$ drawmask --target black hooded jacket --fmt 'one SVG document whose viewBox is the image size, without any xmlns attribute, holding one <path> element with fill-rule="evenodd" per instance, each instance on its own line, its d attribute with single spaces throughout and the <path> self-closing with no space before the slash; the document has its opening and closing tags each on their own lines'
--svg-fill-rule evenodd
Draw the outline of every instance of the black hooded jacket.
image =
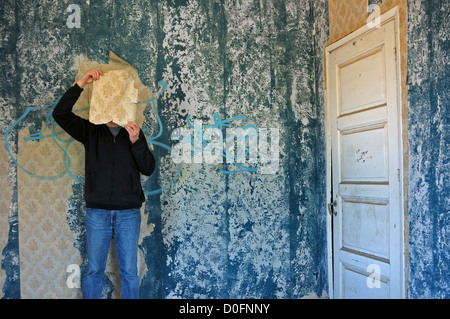
<svg viewBox="0 0 450 319">
<path fill-rule="evenodd" d="M 123 127 L 115 138 L 106 124 L 96 125 L 74 114 L 72 109 L 83 90 L 76 83 L 63 95 L 53 111 L 53 118 L 70 136 L 84 145 L 85 151 L 85 192 L 84 196 L 87 208 L 96 208 L 112 210 L 121 210 L 141 207 L 145 199 L 140 180 L 140 174 L 150 176 L 155 168 L 155 159 L 148 146 L 145 136 L 141 129 L 139 138 L 135 143 L 131 143 L 128 133 Z"/>
</svg>

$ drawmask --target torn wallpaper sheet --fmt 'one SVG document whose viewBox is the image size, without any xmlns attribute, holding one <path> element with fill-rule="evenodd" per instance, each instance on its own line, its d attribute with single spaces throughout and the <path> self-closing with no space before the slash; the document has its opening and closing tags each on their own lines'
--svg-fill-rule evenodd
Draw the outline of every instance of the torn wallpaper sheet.
<svg viewBox="0 0 450 319">
<path fill-rule="evenodd" d="M 129 122 L 136 122 L 137 111 L 138 91 L 135 87 L 134 81 L 130 74 L 124 70 L 112 70 L 107 72 L 96 81 L 93 84 L 92 94 L 90 104 L 89 117 L 89 121 L 94 124 L 104 124 L 111 121 L 123 127 Z"/>
</svg>

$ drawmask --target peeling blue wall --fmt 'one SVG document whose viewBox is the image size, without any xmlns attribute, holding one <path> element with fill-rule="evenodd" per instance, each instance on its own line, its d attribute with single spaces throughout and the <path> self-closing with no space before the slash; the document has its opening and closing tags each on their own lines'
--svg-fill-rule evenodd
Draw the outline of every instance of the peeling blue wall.
<svg viewBox="0 0 450 319">
<path fill-rule="evenodd" d="M 16 60 L 17 58 L 16 45 L 18 38 L 17 7 L 15 1 L 7 1 L 2 3 L 0 10 L 1 22 L 2 26 L 0 34 L 0 68 L 2 71 L 0 76 L 2 84 L 0 90 L 0 132 L 3 136 L 8 128 L 18 116 L 19 112 L 15 107 L 19 98 L 19 91 L 17 88 L 19 76 L 18 77 Z M 14 165 L 10 167 L 8 176 L 3 176 L 0 178 L 7 178 L 11 180 L 13 185 L 13 193 L 10 208 L 8 212 L 0 212 L 8 215 L 9 228 L 8 241 L 5 247 L 1 247 L 2 251 L 1 258 L 1 268 L 5 270 L 6 278 L 2 288 L 4 294 L 4 298 L 16 299 L 20 298 L 20 275 L 19 242 L 18 211 L 17 202 L 17 169 Z M 11 136 L 13 152 L 17 152 L 17 136 Z"/>
<path fill-rule="evenodd" d="M 81 54 L 101 63 L 108 63 L 108 52 L 112 51 L 136 67 L 144 84 L 149 87 L 159 80 L 166 80 L 169 85 L 158 106 L 164 130 L 160 140 L 170 146 L 170 132 L 186 124 L 187 115 L 209 121 L 216 112 L 224 119 L 244 115 L 258 127 L 278 127 L 280 131 L 280 167 L 276 175 L 263 176 L 257 173 L 221 174 L 217 167 L 198 164 L 183 168 L 183 178 L 170 189 L 148 198 L 146 208 L 149 223 L 155 224 L 153 232 L 143 240 L 141 248 L 147 267 L 141 286 L 141 298 L 297 298 L 327 291 L 325 141 L 323 70 L 323 48 L 328 38 L 327 0 L 181 1 L 75 1 L 81 8 L 81 28 L 68 29 L 66 22 L 70 1 L 23 1 L 3 0 L 0 9 L 0 79 L 0 132 L 2 136 L 29 106 L 42 106 L 54 102 L 72 83 L 77 72 L 76 59 Z M 449 1 L 426 1 L 410 0 L 408 28 L 408 124 L 409 164 L 408 175 L 409 271 L 408 297 L 413 298 L 450 298 L 449 223 L 449 86 L 448 73 Z M 5 298 L 20 298 L 20 274 L 17 189 L 17 167 L 10 161 L 9 179 L 13 189 L 8 217 L 9 225 L 8 243 L 2 249 L 2 267 L 7 277 L 1 288 Z M 82 273 L 85 267 L 85 242 L 82 233 L 84 210 L 81 184 L 74 180 L 66 212 L 69 226 L 74 235 L 74 244 L 83 258 Z M 155 154 L 160 161 L 159 169 L 143 186 L 148 191 L 161 188 L 167 181 L 171 168 L 161 161 L 167 154 L 166 150 L 155 147 Z M 39 130 L 43 119 L 36 115 L 28 117 L 18 128 L 29 127 L 31 132 Z M 153 115 L 149 109 L 144 129 L 150 134 L 157 132 Z M 18 135 L 12 132 L 7 138 L 12 152 L 17 155 Z M 106 280 L 105 294 L 110 297 L 114 286 Z"/>
<path fill-rule="evenodd" d="M 320 296 L 327 291 L 325 207 L 325 157 L 323 94 L 323 47 L 327 39 L 327 1 L 205 1 L 75 1 L 81 12 L 81 28 L 69 28 L 66 23 L 70 1 L 6 1 L 2 1 L 1 68 L 2 94 L 0 131 L 3 135 L 29 106 L 43 106 L 53 102 L 71 85 L 77 72 L 76 59 L 80 54 L 100 63 L 107 63 L 110 50 L 134 66 L 144 84 L 150 88 L 161 79 L 169 83 L 166 92 L 159 100 L 158 107 L 163 129 L 159 142 L 171 145 L 170 134 L 175 128 L 185 126 L 188 115 L 210 123 L 215 112 L 225 119 L 243 115 L 255 126 L 280 129 L 280 163 L 277 174 L 265 175 L 253 172 L 222 174 L 219 169 L 233 170 L 231 163 L 216 167 L 200 163 L 183 167 L 183 176 L 173 187 L 160 194 L 149 196 L 145 208 L 149 223 L 155 224 L 153 232 L 143 240 L 141 248 L 147 267 L 141 286 L 141 298 L 295 298 L 313 294 Z M 11 210 L 9 242 L 2 252 L 2 266 L 8 279 L 3 286 L 4 298 L 20 298 L 20 279 L 17 210 Z M 74 235 L 74 245 L 82 256 L 81 272 L 85 271 L 85 242 L 82 235 L 84 208 L 81 183 L 73 181 L 73 193 L 68 202 L 67 220 Z M 155 154 L 159 161 L 159 170 L 143 184 L 146 192 L 165 186 L 171 169 L 164 160 L 168 150 L 155 147 Z M 39 131 L 42 118 L 33 115 L 26 118 L 17 128 L 29 127 L 31 132 Z M 154 116 L 149 108 L 144 126 L 148 135 L 158 132 Z M 8 136 L 12 153 L 17 154 L 17 135 Z M 16 166 L 11 162 L 11 181 L 17 189 Z M 105 295 L 111 297 L 112 283 L 106 281 Z M 317 17 L 322 26 L 314 31 L 313 23 Z M 17 198 L 13 195 L 11 207 L 17 207 Z"/>
<path fill-rule="evenodd" d="M 450 113 L 448 109 L 450 102 L 450 63 L 449 59 L 450 17 L 450 1 L 429 0 L 431 1 L 408 1 L 409 9 L 408 44 L 408 108 L 409 176 L 408 204 L 409 226 L 409 289 L 408 293 L 410 298 L 450 298 L 450 132 Z"/>
</svg>

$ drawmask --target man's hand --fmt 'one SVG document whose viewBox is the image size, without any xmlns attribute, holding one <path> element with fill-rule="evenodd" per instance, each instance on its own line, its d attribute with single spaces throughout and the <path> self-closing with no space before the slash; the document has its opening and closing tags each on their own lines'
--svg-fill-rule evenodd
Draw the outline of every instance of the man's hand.
<svg viewBox="0 0 450 319">
<path fill-rule="evenodd" d="M 125 127 L 126 130 L 128 131 L 130 140 L 133 144 L 134 143 L 139 139 L 139 135 L 140 129 L 136 122 L 129 122 Z"/>
<path fill-rule="evenodd" d="M 102 71 L 98 70 L 88 70 L 85 74 L 77 83 L 77 85 L 81 88 L 82 88 L 87 84 L 89 84 L 99 79 L 103 75 Z"/>
</svg>

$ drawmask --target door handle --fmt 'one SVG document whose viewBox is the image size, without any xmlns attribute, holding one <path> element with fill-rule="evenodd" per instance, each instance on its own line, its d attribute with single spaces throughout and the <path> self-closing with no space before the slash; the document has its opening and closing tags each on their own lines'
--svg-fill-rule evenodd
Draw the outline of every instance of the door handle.
<svg viewBox="0 0 450 319">
<path fill-rule="evenodd" d="M 337 209 L 336 211 L 337 206 L 337 202 L 335 199 L 332 203 L 328 203 L 328 208 L 329 214 L 333 216 L 333 215 L 336 216 L 337 214 Z"/>
</svg>

